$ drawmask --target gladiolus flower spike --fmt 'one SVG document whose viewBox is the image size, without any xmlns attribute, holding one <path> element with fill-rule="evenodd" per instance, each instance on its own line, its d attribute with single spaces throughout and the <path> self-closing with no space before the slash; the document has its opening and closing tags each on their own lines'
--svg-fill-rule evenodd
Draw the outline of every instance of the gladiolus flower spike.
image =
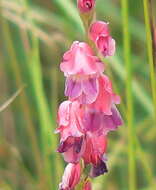
<svg viewBox="0 0 156 190">
<path fill-rule="evenodd" d="M 83 42 L 75 41 L 70 48 L 64 55 L 61 63 L 60 68 L 66 78 L 65 89 L 65 95 L 68 99 L 60 104 L 58 111 L 58 127 L 55 132 L 60 134 L 60 144 L 58 147 L 57 151 L 63 155 L 64 159 L 68 164 L 66 168 L 59 187 L 60 190 L 73 190 L 80 182 L 84 190 L 91 190 L 91 178 L 94 178 L 108 172 L 106 161 L 107 161 L 106 154 L 108 140 L 107 135 L 110 131 L 116 130 L 123 122 L 120 114 L 115 104 L 120 104 L 120 97 L 113 92 L 112 84 L 108 76 L 104 75 L 105 66 L 87 43 Z M 88 29 L 90 40 L 92 41 L 104 57 L 112 56 L 115 52 L 115 40 L 110 35 L 108 23 L 97 21 L 92 23 Z M 95 0 L 77 0 L 78 9 L 81 14 L 88 12 L 95 7 Z M 83 170 L 88 165 L 90 165 L 90 170 L 87 175 L 87 180 L 82 178 Z"/>
</svg>

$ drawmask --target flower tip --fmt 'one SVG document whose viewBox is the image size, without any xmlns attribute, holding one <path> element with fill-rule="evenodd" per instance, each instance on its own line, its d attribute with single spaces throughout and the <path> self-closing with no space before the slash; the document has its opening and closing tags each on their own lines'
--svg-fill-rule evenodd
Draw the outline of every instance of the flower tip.
<svg viewBox="0 0 156 190">
<path fill-rule="evenodd" d="M 79 182 L 81 174 L 81 168 L 79 163 L 75 164 L 71 164 L 71 163 L 67 165 L 65 169 L 64 174 L 62 178 L 62 181 L 59 185 L 59 190 L 69 190 L 74 189 L 74 188 Z"/>
<path fill-rule="evenodd" d="M 95 5 L 95 0 L 77 0 L 77 6 L 79 10 L 81 13 L 85 13 L 89 12 L 94 9 Z"/>
</svg>

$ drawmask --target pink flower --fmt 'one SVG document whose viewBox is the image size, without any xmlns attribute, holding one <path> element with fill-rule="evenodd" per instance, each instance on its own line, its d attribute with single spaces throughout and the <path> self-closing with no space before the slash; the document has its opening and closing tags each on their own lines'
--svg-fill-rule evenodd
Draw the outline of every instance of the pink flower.
<svg viewBox="0 0 156 190">
<path fill-rule="evenodd" d="M 85 148 L 84 135 L 80 130 L 78 120 L 81 115 L 79 106 L 78 102 L 75 102 L 65 101 L 60 105 L 58 113 L 58 122 L 59 126 L 56 131 L 57 132 L 59 132 L 61 136 L 60 144 L 57 150 L 58 152 L 63 153 L 64 159 L 66 162 L 73 163 L 77 163 L 81 157 L 83 153 Z"/>
<path fill-rule="evenodd" d="M 97 153 L 96 147 L 99 147 L 100 151 L 100 144 L 105 147 L 105 137 L 109 131 L 116 130 L 118 126 L 122 125 L 122 119 L 117 109 L 113 103 L 111 110 L 111 114 L 107 115 L 98 107 L 90 105 L 83 105 L 85 106 L 80 105 L 78 101 L 65 101 L 60 105 L 58 113 L 58 122 L 59 126 L 55 132 L 59 132 L 61 137 L 60 144 L 57 150 L 58 152 L 63 153 L 64 159 L 67 162 L 73 163 L 77 163 L 85 154 L 90 156 L 89 151 L 91 147 L 91 153 L 93 153 L 95 148 Z M 88 162 L 96 163 L 96 161 L 103 153 L 102 154 L 93 154 L 93 156 L 89 157 L 90 160 Z M 88 156 L 85 156 L 86 161 Z M 100 140 L 96 141 L 96 139 L 97 138 Z M 100 143 L 98 145 L 95 143 Z M 87 154 L 85 153 L 87 149 Z M 94 149 L 94 143 L 95 147 Z"/>
<path fill-rule="evenodd" d="M 84 185 L 83 188 L 83 190 L 92 190 L 91 183 L 89 180 L 87 180 Z"/>
<path fill-rule="evenodd" d="M 95 5 L 95 0 L 77 0 L 77 4 L 80 11 L 81 12 L 83 13 L 91 11 L 94 7 Z"/>
<path fill-rule="evenodd" d="M 104 135 L 108 135 L 106 134 L 110 131 L 113 131 L 117 129 L 118 127 L 119 126 L 123 124 L 123 122 L 120 114 L 115 105 L 113 105 L 111 109 L 112 114 L 111 115 L 107 115 L 101 112 L 95 111 L 97 110 L 92 110 L 88 109 L 87 111 L 83 113 L 83 116 L 81 120 L 81 124 L 82 130 L 86 133 L 88 132 L 93 134 L 97 136 Z M 80 121 L 79 122 L 80 124 Z"/>
<path fill-rule="evenodd" d="M 62 181 L 59 185 L 59 190 L 73 190 L 75 186 L 79 183 L 81 174 L 81 168 L 79 163 L 77 164 L 73 164 L 69 163 L 66 167 L 64 173 L 63 178 L 62 176 Z"/>
<path fill-rule="evenodd" d="M 98 21 L 94 23 L 93 23 L 90 28 L 90 37 L 95 43 L 97 47 L 103 55 L 105 57 L 109 56 L 113 56 L 115 52 L 115 40 L 111 37 L 109 32 L 108 23 L 102 22 L 103 21 Z"/>
<path fill-rule="evenodd" d="M 78 102 L 74 101 L 75 102 L 68 101 L 64 101 L 60 106 L 58 112 L 58 122 L 59 126 L 56 130 L 56 133 L 61 133 L 61 141 L 65 141 L 67 138 L 71 136 L 76 137 L 81 137 L 83 135 L 81 131 L 79 130 L 78 129 L 78 117 L 82 116 L 81 115 L 80 110 L 80 104 Z"/>
<path fill-rule="evenodd" d="M 93 52 L 91 48 L 86 43 L 82 42 L 75 41 L 72 45 L 70 50 L 68 51 L 64 54 L 62 64 L 61 62 L 60 67 L 61 71 L 65 73 L 65 76 L 74 75 L 78 75 L 78 77 L 80 77 L 84 75 L 89 75 L 103 72 L 104 68 L 103 69 L 103 64 L 97 57 L 93 55 Z"/>
<path fill-rule="evenodd" d="M 64 73 L 67 78 L 66 80 L 65 95 L 68 96 L 71 101 L 77 100 L 78 99 L 81 104 L 89 104 L 95 101 L 98 94 L 98 83 L 97 79 L 99 76 L 104 70 L 104 68 L 103 64 L 97 57 L 93 55 L 93 51 L 92 50 L 86 43 L 82 42 L 74 42 L 70 50 L 64 54 L 62 63 L 61 63 L 60 67 L 61 69 Z"/>
</svg>

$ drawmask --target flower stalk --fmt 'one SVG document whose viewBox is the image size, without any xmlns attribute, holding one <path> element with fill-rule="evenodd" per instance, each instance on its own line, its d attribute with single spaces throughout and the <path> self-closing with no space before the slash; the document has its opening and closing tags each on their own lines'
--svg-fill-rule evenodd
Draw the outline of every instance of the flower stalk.
<svg viewBox="0 0 156 190">
<path fill-rule="evenodd" d="M 89 43 L 83 42 L 75 41 L 67 52 L 63 56 L 60 68 L 66 78 L 65 89 L 65 95 L 69 99 L 61 103 L 58 110 L 58 127 L 55 132 L 60 134 L 60 144 L 58 147 L 57 151 L 63 155 L 64 159 L 68 164 L 66 168 L 59 187 L 60 190 L 70 190 L 74 189 L 81 190 L 91 190 L 91 179 L 104 174 L 108 172 L 107 165 L 107 159 L 106 154 L 108 138 L 107 137 L 108 132 L 116 130 L 123 122 L 119 112 L 115 105 L 120 103 L 120 97 L 114 93 L 110 79 L 103 73 L 105 70 L 105 65 L 95 53 L 99 51 L 104 58 L 114 55 L 115 51 L 115 41 L 110 34 L 108 23 L 100 21 L 95 21 L 95 0 L 77 0 L 77 6 L 85 28 L 87 37 L 87 42 Z M 95 50 L 91 47 L 96 47 L 96 52 Z"/>
</svg>

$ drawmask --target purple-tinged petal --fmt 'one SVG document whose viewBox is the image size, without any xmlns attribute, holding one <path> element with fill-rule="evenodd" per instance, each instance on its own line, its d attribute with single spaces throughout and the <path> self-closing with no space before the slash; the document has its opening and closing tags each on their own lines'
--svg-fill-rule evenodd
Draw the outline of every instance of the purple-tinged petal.
<svg viewBox="0 0 156 190">
<path fill-rule="evenodd" d="M 118 127 L 119 125 L 120 127 L 123 123 L 123 121 L 120 114 L 115 105 L 113 105 L 111 109 L 112 113 L 112 115 L 103 115 L 103 126 L 102 124 L 103 128 L 101 129 L 103 132 L 103 134 L 106 134 L 110 131 L 116 130 Z"/>
<path fill-rule="evenodd" d="M 71 163 L 77 163 L 80 159 L 85 150 L 86 144 L 84 138 L 85 137 L 76 137 L 75 139 L 74 137 L 74 142 L 72 146 L 65 152 L 63 153 L 64 159 L 66 162 Z"/>
<path fill-rule="evenodd" d="M 81 82 L 82 81 L 74 80 L 71 78 L 67 78 L 66 81 L 65 87 L 66 85 L 65 90 L 65 96 L 67 96 L 71 98 L 72 99 L 74 99 L 81 95 L 82 91 Z"/>
<path fill-rule="evenodd" d="M 74 142 L 74 137 L 70 137 L 72 136 L 69 137 L 64 141 L 61 142 L 57 150 L 57 151 L 61 153 L 65 152 L 70 148 L 73 146 Z"/>
<path fill-rule="evenodd" d="M 118 126 L 123 125 L 123 120 L 118 110 L 115 105 L 113 105 L 111 111 L 112 109 L 112 119 L 114 123 Z"/>
<path fill-rule="evenodd" d="M 87 95 L 93 94 L 91 95 L 96 97 L 98 93 L 99 89 L 98 88 L 98 84 L 97 77 L 91 77 L 85 80 L 83 80 L 82 84 L 83 92 Z"/>
<path fill-rule="evenodd" d="M 100 161 L 97 165 L 93 165 L 90 172 L 90 177 L 94 177 L 92 178 L 97 177 L 104 174 L 104 173 L 108 172 L 108 170 L 105 162 L 101 160 Z"/>
<path fill-rule="evenodd" d="M 89 104 L 93 103 L 96 99 L 98 95 L 99 88 L 98 84 L 97 77 L 91 77 L 93 78 L 89 78 L 82 81 L 82 92 L 83 92 L 81 96 L 80 98 L 79 96 L 79 100 L 81 104 Z"/>
<path fill-rule="evenodd" d="M 99 129 L 101 125 L 102 119 L 101 114 L 102 116 L 102 114 L 94 112 L 89 113 L 89 112 L 85 114 L 84 113 L 83 122 L 84 130 L 87 131 L 93 132 L 97 132 Z"/>
<path fill-rule="evenodd" d="M 80 153 L 82 147 L 83 139 L 84 141 L 83 137 L 79 137 L 81 138 L 75 138 L 75 143 L 74 144 L 73 151 L 78 154 L 79 153 Z"/>
</svg>

